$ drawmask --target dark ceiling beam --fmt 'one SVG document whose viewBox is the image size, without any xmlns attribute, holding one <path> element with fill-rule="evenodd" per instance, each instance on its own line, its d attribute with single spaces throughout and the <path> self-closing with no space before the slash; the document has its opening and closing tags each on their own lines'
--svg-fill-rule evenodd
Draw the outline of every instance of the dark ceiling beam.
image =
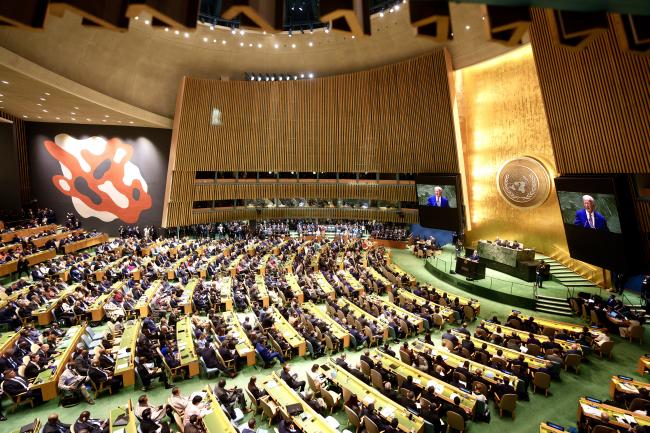
<svg viewBox="0 0 650 433">
<path fill-rule="evenodd" d="M 283 31 L 284 7 L 284 0 L 222 0 L 222 7 L 220 15 L 224 20 L 230 20 L 239 19 L 242 27 L 274 33 Z"/>
<path fill-rule="evenodd" d="M 548 9 L 545 11 L 550 32 L 559 44 L 569 48 L 582 49 L 586 47 L 594 38 L 606 32 L 609 28 L 607 14 L 603 12 L 580 12 L 552 10 Z"/>
<path fill-rule="evenodd" d="M 449 9 L 449 2 L 442 0 L 412 0 L 408 3 L 411 25 L 416 28 L 418 35 L 430 38 L 437 42 L 442 43 L 452 39 L 453 29 L 452 31 Z"/>
<path fill-rule="evenodd" d="M 31 30 L 43 28 L 48 5 L 48 0 L 4 0 L 0 2 L 0 25 L 6 25 Z"/>
<path fill-rule="evenodd" d="M 324 23 L 330 23 L 333 30 L 349 33 L 358 37 L 366 35 L 371 35 L 370 12 L 370 0 L 320 0 L 320 21 Z"/>
<path fill-rule="evenodd" d="M 528 7 L 510 7 L 482 5 L 483 16 L 485 17 L 484 23 L 489 40 L 501 43 L 507 46 L 516 46 L 522 43 L 522 39 L 524 35 L 528 30 L 531 22 L 530 11 Z"/>
<path fill-rule="evenodd" d="M 629 15 L 611 14 L 614 29 L 619 45 L 621 49 L 650 55 L 650 16 L 641 16 Z"/>
<path fill-rule="evenodd" d="M 129 2 L 128 0 L 95 0 L 91 1 L 83 0 L 69 0 L 63 1 L 51 0 L 49 5 L 48 12 L 56 16 L 62 16 L 66 12 L 71 12 L 82 17 L 84 25 L 91 25 L 98 26 L 115 31 L 127 31 L 130 20 L 125 16 Z"/>
<path fill-rule="evenodd" d="M 164 26 L 181 30 L 192 30 L 196 29 L 200 4 L 200 0 L 129 0 L 126 16 L 130 18 L 134 18 L 142 13 L 146 13 L 152 16 L 152 26 Z"/>
</svg>

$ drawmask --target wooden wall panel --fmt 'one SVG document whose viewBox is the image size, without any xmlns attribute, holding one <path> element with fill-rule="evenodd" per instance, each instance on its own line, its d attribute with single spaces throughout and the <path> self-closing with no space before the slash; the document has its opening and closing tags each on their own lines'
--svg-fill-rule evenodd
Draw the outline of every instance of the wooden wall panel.
<svg viewBox="0 0 650 433">
<path fill-rule="evenodd" d="M 168 187 L 168 211 L 162 225 L 171 226 L 200 222 L 205 212 L 192 212 L 192 201 L 243 198 L 270 198 L 279 197 L 366 198 L 396 201 L 414 200 L 413 187 L 353 185 L 273 184 L 199 185 L 194 179 L 197 171 L 375 172 L 390 173 L 436 172 L 441 173 L 458 173 L 458 167 L 448 75 L 450 66 L 444 50 L 403 62 L 357 73 L 310 80 L 277 82 L 221 81 L 185 78 L 179 96 L 170 164 L 171 180 Z M 222 125 L 210 125 L 214 108 L 220 110 Z"/>
<path fill-rule="evenodd" d="M 13 122 L 14 126 L 14 133 L 16 144 L 16 148 L 18 164 L 18 169 L 20 180 L 20 196 L 22 204 L 27 204 L 31 198 L 31 192 L 29 176 L 29 172 L 27 148 L 27 140 L 25 128 L 25 122 L 21 119 L 10 114 L 0 111 L 0 117 Z"/>
<path fill-rule="evenodd" d="M 255 208 L 245 207 L 236 208 L 224 208 L 212 210 L 194 210 L 190 217 L 190 224 L 194 224 L 232 220 L 241 220 L 299 218 L 337 219 L 358 220 L 373 220 L 404 223 L 418 223 L 418 210 L 404 210 L 400 213 L 395 211 L 386 211 L 367 209 L 355 209 L 337 208 L 329 209 L 307 208 L 263 208 L 258 212 Z"/>
<path fill-rule="evenodd" d="M 609 30 L 596 38 L 583 50 L 578 51 L 560 46 L 551 35 L 544 10 L 533 8 L 530 35 L 558 169 L 561 174 L 574 173 L 649 173 L 650 167 L 650 56 L 621 50 L 617 44 L 611 17 Z"/>
<path fill-rule="evenodd" d="M 376 185 L 354 184 L 282 183 L 231 183 L 227 184 L 194 184 L 193 201 L 212 200 L 245 199 L 270 198 L 313 198 L 332 199 L 336 198 L 381 200 L 390 201 L 416 201 L 415 185 Z"/>
</svg>

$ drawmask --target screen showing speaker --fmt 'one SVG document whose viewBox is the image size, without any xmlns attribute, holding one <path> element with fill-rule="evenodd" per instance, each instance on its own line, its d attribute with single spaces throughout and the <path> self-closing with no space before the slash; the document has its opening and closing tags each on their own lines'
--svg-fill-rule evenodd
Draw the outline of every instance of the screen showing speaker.
<svg viewBox="0 0 650 433">
<path fill-rule="evenodd" d="M 448 230 L 459 230 L 461 225 L 461 207 L 462 207 L 458 176 L 457 175 L 423 174 L 419 174 L 416 180 L 416 188 L 417 200 L 419 212 L 420 224 L 425 227 Z"/>
<path fill-rule="evenodd" d="M 555 179 L 555 183 L 567 241 L 571 257 L 607 269 L 619 272 L 637 271 L 642 255 L 629 181 L 626 175 L 585 175 L 583 176 L 562 176 Z"/>
</svg>

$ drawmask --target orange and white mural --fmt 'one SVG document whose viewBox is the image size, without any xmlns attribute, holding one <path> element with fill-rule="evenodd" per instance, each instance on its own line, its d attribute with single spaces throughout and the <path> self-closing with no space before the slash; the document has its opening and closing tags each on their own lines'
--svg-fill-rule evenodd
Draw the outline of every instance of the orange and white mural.
<svg viewBox="0 0 650 433">
<path fill-rule="evenodd" d="M 53 175 L 52 180 L 55 187 L 65 195 L 70 196 L 75 210 L 84 218 L 95 217 L 106 223 L 118 219 L 128 224 L 137 223 L 141 213 L 152 207 L 152 199 L 148 191 L 148 186 L 139 169 L 131 160 L 133 153 L 133 147 L 118 138 L 105 139 L 97 136 L 81 139 L 77 139 L 67 134 L 59 134 L 54 137 L 54 141 L 45 140 L 44 145 L 46 149 L 59 163 L 62 175 Z"/>
</svg>

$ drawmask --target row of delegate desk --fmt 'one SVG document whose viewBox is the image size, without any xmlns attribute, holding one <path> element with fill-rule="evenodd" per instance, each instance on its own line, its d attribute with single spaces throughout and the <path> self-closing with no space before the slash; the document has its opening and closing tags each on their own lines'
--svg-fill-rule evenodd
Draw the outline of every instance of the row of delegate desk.
<svg viewBox="0 0 650 433">
<path fill-rule="evenodd" d="M 289 323 L 280 313 L 275 306 L 272 307 L 272 313 L 274 320 L 273 328 L 277 331 L 294 350 L 296 350 L 299 356 L 304 356 L 306 352 L 306 341 L 300 333 L 292 326 Z"/>
<path fill-rule="evenodd" d="M 41 263 L 45 261 L 53 259 L 56 255 L 56 250 L 52 248 L 44 251 L 40 251 L 26 256 L 25 257 L 31 267 L 32 266 Z M 0 277 L 12 274 L 18 270 L 18 260 L 14 260 L 1 264 L 0 265 Z"/>
<path fill-rule="evenodd" d="M 338 323 L 329 315 L 311 302 L 307 302 L 302 305 L 301 308 L 304 312 L 322 321 L 328 325 L 329 331 L 334 337 L 343 342 L 343 347 L 346 348 L 350 346 L 350 334 L 343 326 Z"/>
</svg>

